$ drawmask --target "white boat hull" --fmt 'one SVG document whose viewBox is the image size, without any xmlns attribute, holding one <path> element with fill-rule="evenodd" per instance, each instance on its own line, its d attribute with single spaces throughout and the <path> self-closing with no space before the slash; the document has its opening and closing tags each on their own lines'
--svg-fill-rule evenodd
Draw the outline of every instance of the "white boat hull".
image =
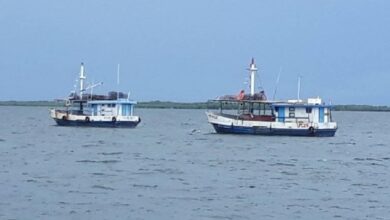
<svg viewBox="0 0 390 220">
<path fill-rule="evenodd" d="M 239 117 L 231 115 L 214 113 L 215 112 L 207 112 L 208 122 L 212 124 L 217 133 L 245 134 L 266 135 L 275 135 L 298 136 L 334 136 L 337 129 L 337 125 L 335 122 L 319 123 L 313 123 L 297 121 L 291 122 L 264 121 L 248 120 L 240 119 Z"/>
<path fill-rule="evenodd" d="M 121 115 L 113 116 L 98 116 L 82 115 L 69 113 L 69 112 L 52 109 L 50 111 L 51 117 L 55 120 L 58 125 L 63 126 L 75 126 L 98 127 L 117 127 L 132 128 L 137 126 L 141 121 L 140 116 L 119 116 Z"/>
</svg>

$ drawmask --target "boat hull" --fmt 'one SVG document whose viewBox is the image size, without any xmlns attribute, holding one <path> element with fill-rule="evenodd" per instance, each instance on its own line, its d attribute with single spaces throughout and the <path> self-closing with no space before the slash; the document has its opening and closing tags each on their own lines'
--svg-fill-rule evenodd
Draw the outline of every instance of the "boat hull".
<svg viewBox="0 0 390 220">
<path fill-rule="evenodd" d="M 141 121 L 114 121 L 116 122 L 110 121 L 89 121 L 89 122 L 81 120 L 68 120 L 58 119 L 54 119 L 59 126 L 66 126 L 85 127 L 107 127 L 114 128 L 133 128 L 137 126 L 140 122 Z"/>
<path fill-rule="evenodd" d="M 121 128 L 133 128 L 137 126 L 141 122 L 141 118 L 138 116 L 121 116 L 117 115 L 113 116 L 93 116 L 73 114 L 69 114 L 68 112 L 54 109 L 50 109 L 51 116 L 59 126 L 63 126 L 86 127 L 105 127 L 116 128 L 114 127 Z"/>
<path fill-rule="evenodd" d="M 307 129 L 294 129 L 266 128 L 256 127 L 234 126 L 229 126 L 218 124 L 212 123 L 213 126 L 216 132 L 222 134 L 238 134 L 259 135 L 282 136 L 298 136 L 327 137 L 331 137 L 335 135 L 337 129 L 315 129 L 311 130 Z"/>
<path fill-rule="evenodd" d="M 331 137 L 334 136 L 337 130 L 337 123 L 307 123 L 285 122 L 281 122 L 269 120 L 265 120 L 259 119 L 260 120 L 248 119 L 243 119 L 234 115 L 221 114 L 210 112 L 206 112 L 207 117 L 209 122 L 214 128 L 217 133 L 224 134 L 244 134 L 253 135 L 288 136 Z"/>
</svg>

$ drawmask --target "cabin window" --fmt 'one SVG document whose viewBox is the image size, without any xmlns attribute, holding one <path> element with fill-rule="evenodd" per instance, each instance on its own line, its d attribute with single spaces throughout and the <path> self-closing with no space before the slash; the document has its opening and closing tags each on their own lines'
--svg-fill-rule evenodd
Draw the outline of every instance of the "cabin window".
<svg viewBox="0 0 390 220">
<path fill-rule="evenodd" d="M 289 107 L 289 116 L 290 118 L 294 118 L 295 116 L 295 107 Z"/>
<path fill-rule="evenodd" d="M 311 112 L 312 114 L 312 108 L 311 107 L 307 107 L 306 109 L 306 113 L 310 114 Z"/>
</svg>

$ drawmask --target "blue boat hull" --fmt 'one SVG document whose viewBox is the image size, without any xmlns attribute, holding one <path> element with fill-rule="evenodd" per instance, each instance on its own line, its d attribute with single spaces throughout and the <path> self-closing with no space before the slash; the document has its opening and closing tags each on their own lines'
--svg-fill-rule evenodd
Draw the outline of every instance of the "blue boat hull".
<svg viewBox="0 0 390 220">
<path fill-rule="evenodd" d="M 280 129 L 261 127 L 254 127 L 232 126 L 228 126 L 212 123 L 214 124 L 212 124 L 217 133 L 226 134 L 240 134 L 263 135 L 268 135 L 291 136 L 302 136 L 325 137 L 330 137 L 334 136 L 337 129 L 316 129 L 312 130 L 306 129 Z"/>
<path fill-rule="evenodd" d="M 111 121 L 88 121 L 75 120 L 77 121 L 58 119 L 54 119 L 59 126 L 68 126 L 87 127 L 103 127 L 122 128 L 133 128 L 137 126 L 140 122 L 141 121 L 135 121 L 137 122 L 131 121 L 117 121 L 113 122 Z"/>
</svg>

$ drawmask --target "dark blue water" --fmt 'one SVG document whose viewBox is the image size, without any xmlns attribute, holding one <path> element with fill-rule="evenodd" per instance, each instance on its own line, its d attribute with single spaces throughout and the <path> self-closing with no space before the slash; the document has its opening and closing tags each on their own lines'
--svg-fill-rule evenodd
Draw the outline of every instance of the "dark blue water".
<svg viewBox="0 0 390 220">
<path fill-rule="evenodd" d="M 0 107 L 0 219 L 200 219 L 390 219 L 390 113 L 335 112 L 334 117 L 339 123 L 339 129 L 334 138 L 280 137 L 226 135 L 216 135 L 208 123 L 203 110 L 138 110 L 143 122 L 135 129 L 81 128 L 57 127 L 49 117 L 48 109 L 37 107 Z"/>
</svg>

